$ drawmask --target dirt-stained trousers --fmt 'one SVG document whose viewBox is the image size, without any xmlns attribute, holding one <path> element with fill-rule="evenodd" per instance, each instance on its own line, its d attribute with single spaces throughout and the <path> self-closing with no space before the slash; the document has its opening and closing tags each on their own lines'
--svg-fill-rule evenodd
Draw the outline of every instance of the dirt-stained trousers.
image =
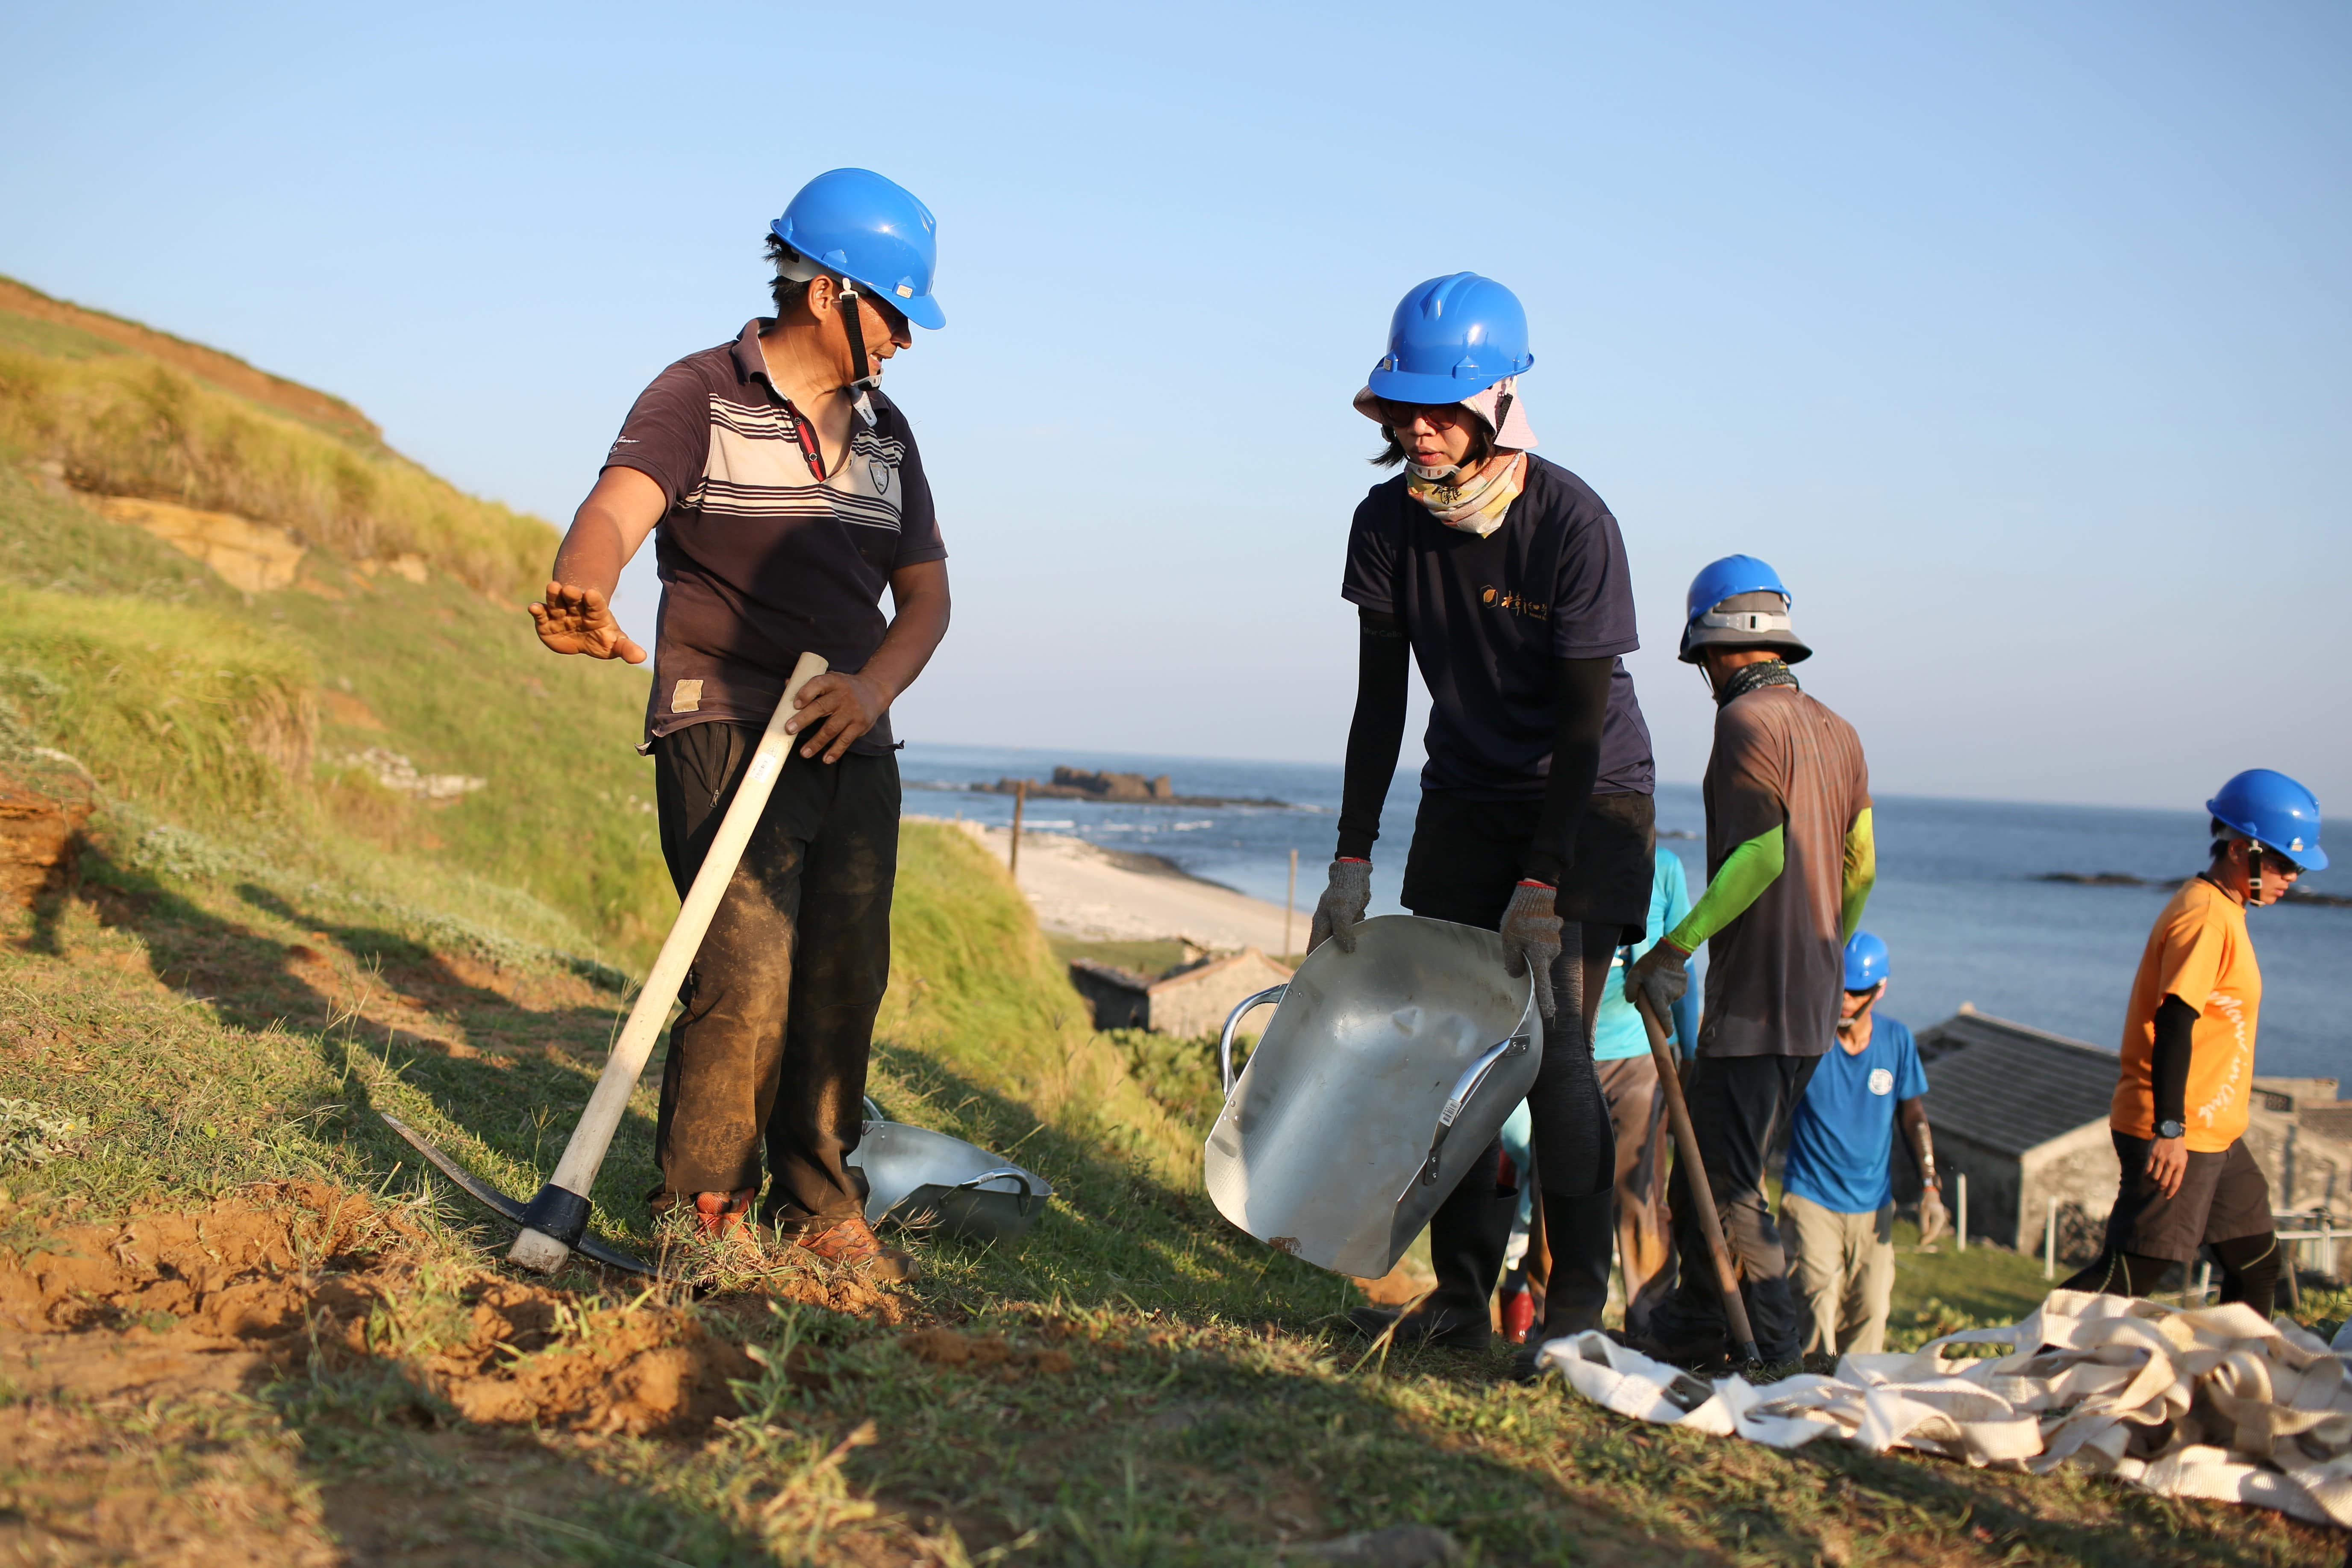
<svg viewBox="0 0 2352 1568">
<path fill-rule="evenodd" d="M 858 1144 L 873 1024 L 887 987 L 900 800 L 896 757 L 852 754 L 831 765 L 794 755 L 783 768 L 689 972 L 663 1066 L 656 1152 L 667 1195 L 737 1191 L 760 1186 L 762 1144 L 772 1181 L 759 1210 L 762 1220 L 786 1228 L 835 1223 L 860 1211 L 865 1186 L 844 1159 Z M 656 787 L 663 854 L 681 897 L 691 883 L 761 735 L 752 727 L 714 722 L 676 731 L 655 743 Z"/>
</svg>

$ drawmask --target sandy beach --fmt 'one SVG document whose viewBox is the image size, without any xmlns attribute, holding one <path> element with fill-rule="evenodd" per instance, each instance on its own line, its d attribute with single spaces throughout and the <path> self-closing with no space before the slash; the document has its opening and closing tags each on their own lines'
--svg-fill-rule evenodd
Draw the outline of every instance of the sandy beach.
<svg viewBox="0 0 2352 1568">
<path fill-rule="evenodd" d="M 1190 875 L 1157 857 L 1104 848 L 1059 832 L 1024 831 L 1017 880 L 1045 929 L 1055 935 L 1091 940 L 1181 939 L 1213 952 L 1254 946 L 1273 956 L 1304 948 L 1312 908 L 1302 907 L 1291 921 L 1286 945 L 1284 908 Z M 1001 862 L 1009 858 L 1010 831 L 961 820 L 950 823 L 982 841 Z"/>
</svg>

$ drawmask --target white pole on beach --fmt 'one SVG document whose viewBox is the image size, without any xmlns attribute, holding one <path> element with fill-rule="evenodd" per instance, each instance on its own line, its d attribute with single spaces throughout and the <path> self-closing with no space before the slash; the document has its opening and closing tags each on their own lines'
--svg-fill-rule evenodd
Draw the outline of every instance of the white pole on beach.
<svg viewBox="0 0 2352 1568">
<path fill-rule="evenodd" d="M 1293 922 L 1295 911 L 1297 877 L 1298 854 L 1294 847 L 1288 854 L 1288 879 L 1286 905 L 1285 940 L 1282 956 L 1287 958 L 1295 949 L 1293 946 Z"/>
<path fill-rule="evenodd" d="M 1015 805 L 1011 831 L 1008 873 L 1017 881 L 1018 857 L 1025 798 L 1029 780 L 1024 779 L 1017 782 Z"/>
<path fill-rule="evenodd" d="M 1956 1251 L 1963 1252 L 1967 1251 L 1968 1222 L 1968 1176 L 1964 1171 L 1957 1176 L 1957 1209 L 1955 1237 Z"/>
</svg>

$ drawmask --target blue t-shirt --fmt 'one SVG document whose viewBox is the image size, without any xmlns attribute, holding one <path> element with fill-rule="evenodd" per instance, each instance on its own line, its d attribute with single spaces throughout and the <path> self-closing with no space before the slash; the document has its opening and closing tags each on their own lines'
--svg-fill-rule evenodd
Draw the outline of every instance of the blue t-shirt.
<svg viewBox="0 0 2352 1568">
<path fill-rule="evenodd" d="M 1598 1061 L 1649 1055 L 1646 1030 L 1624 992 L 1625 950 L 1620 949 L 1612 959 L 1597 1015 L 1593 1055 Z M 1663 845 L 1655 849 L 1655 867 L 1643 941 L 1631 950 L 1636 960 L 1688 915 L 1691 905 L 1685 869 L 1678 856 Z M 1668 1023 L 1687 1047 L 1694 1031 L 1695 996 L 1687 989 Z"/>
<path fill-rule="evenodd" d="M 1424 789 L 1477 800 L 1541 799 L 1559 722 L 1557 660 L 1618 656 L 1638 647 L 1629 564 L 1617 522 L 1596 495 L 1575 475 L 1529 453 L 1525 486 L 1496 531 L 1485 538 L 1444 526 L 1407 495 L 1403 476 L 1373 486 L 1353 517 L 1342 587 L 1343 598 L 1362 609 L 1399 617 L 1433 701 L 1425 744 Z M 1648 731 L 1621 657 L 1612 668 L 1595 792 L 1651 794 L 1654 778 Z"/>
<path fill-rule="evenodd" d="M 1872 1213 L 1892 1201 L 1891 1159 L 1897 1102 L 1926 1094 L 1928 1086 L 1910 1030 L 1897 1020 L 1879 1015 L 1874 1020 L 1871 1042 L 1860 1054 L 1850 1054 L 1836 1042 L 1821 1057 L 1792 1121 L 1783 1187 L 1837 1213 Z"/>
</svg>

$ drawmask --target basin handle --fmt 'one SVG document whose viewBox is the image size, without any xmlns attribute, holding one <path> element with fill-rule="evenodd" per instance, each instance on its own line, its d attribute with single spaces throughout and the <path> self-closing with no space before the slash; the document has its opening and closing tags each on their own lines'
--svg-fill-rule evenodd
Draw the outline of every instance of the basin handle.
<svg viewBox="0 0 2352 1568">
<path fill-rule="evenodd" d="M 1268 1003 L 1279 1004 L 1286 993 L 1287 983 L 1262 990 L 1244 998 L 1231 1012 L 1223 1028 L 1219 1051 L 1222 1085 L 1225 1098 L 1230 1099 L 1236 1081 L 1232 1062 L 1234 1040 L 1238 1024 L 1246 1014 L 1258 1006 Z"/>
<path fill-rule="evenodd" d="M 1454 1086 L 1438 1117 L 1428 1155 L 1418 1178 L 1421 1185 L 1433 1185 L 1438 1176 L 1441 1152 L 1459 1115 L 1493 1070 L 1502 1060 L 1525 1053 L 1532 1045 L 1532 1036 L 1520 1033 L 1508 1038 L 1489 1048 L 1465 1070 Z M 1409 1183 L 1405 1195 L 1410 1194 L 1412 1183 Z"/>
<path fill-rule="evenodd" d="M 975 1189 L 984 1183 L 998 1179 L 1011 1178 L 1018 1185 L 1017 1211 L 1025 1218 L 1034 1198 L 1034 1189 L 1029 1173 L 1018 1166 L 1005 1166 L 982 1174 L 954 1185 L 950 1190 Z"/>
</svg>

